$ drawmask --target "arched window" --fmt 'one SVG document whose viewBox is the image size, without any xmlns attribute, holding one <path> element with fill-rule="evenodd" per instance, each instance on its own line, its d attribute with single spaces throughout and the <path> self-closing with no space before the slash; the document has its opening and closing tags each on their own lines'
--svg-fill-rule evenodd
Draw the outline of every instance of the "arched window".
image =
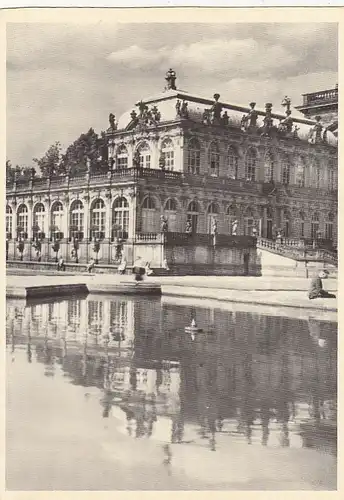
<svg viewBox="0 0 344 500">
<path fill-rule="evenodd" d="M 200 145 L 199 141 L 195 138 L 190 139 L 190 140 L 188 144 L 188 173 L 193 174 L 199 174 L 200 172 Z"/>
<path fill-rule="evenodd" d="M 265 183 L 269 183 L 273 182 L 274 178 L 274 162 L 275 164 L 273 152 L 269 151 L 265 154 L 264 163 L 264 181 Z"/>
<path fill-rule="evenodd" d="M 254 215 L 251 209 L 247 208 L 244 215 L 244 235 L 252 236 L 253 235 L 254 219 Z"/>
<path fill-rule="evenodd" d="M 28 210 L 27 205 L 23 204 L 18 207 L 17 214 L 17 230 L 18 236 L 20 236 L 25 239 L 28 237 Z"/>
<path fill-rule="evenodd" d="M 105 235 L 105 225 L 106 211 L 105 204 L 103 200 L 99 198 L 95 200 L 92 204 L 91 209 L 91 219 L 90 238 L 104 239 Z"/>
<path fill-rule="evenodd" d="M 210 175 L 213 176 L 218 176 L 219 174 L 220 157 L 218 144 L 216 142 L 212 142 L 210 145 L 209 150 L 209 159 L 208 157 L 209 163 L 209 167 Z"/>
<path fill-rule="evenodd" d="M 124 197 L 117 197 L 113 204 L 112 215 L 112 239 L 119 237 L 123 239 L 128 239 L 129 221 L 129 205 L 127 199 Z"/>
<path fill-rule="evenodd" d="M 303 238 L 305 237 L 305 213 L 302 211 L 301 210 L 299 214 L 300 226 L 300 237 Z"/>
<path fill-rule="evenodd" d="M 234 221 L 238 220 L 238 207 L 233 203 L 227 208 L 226 213 L 226 217 L 225 217 L 228 233 L 228 234 L 232 234 L 233 225 Z M 237 231 L 236 234 L 238 234 Z"/>
<path fill-rule="evenodd" d="M 57 232 L 62 233 L 63 226 L 64 210 L 62 203 L 59 201 L 57 201 L 53 203 L 51 210 L 51 233 L 55 233 L 56 234 Z"/>
<path fill-rule="evenodd" d="M 207 213 L 207 221 L 208 233 L 212 233 L 213 226 L 215 219 L 217 222 L 219 212 L 219 208 L 217 204 L 213 202 L 209 205 Z"/>
<path fill-rule="evenodd" d="M 194 200 L 189 203 L 187 213 L 187 220 L 191 222 L 192 231 L 193 233 L 197 233 L 198 220 L 199 212 L 199 207 L 198 203 Z"/>
<path fill-rule="evenodd" d="M 44 238 L 45 222 L 45 208 L 43 204 L 39 203 L 35 205 L 33 212 L 33 219 L 32 238 L 36 238 L 40 235 Z"/>
<path fill-rule="evenodd" d="M 70 210 L 70 237 L 72 238 L 74 237 L 80 239 L 84 238 L 84 208 L 83 203 L 79 200 L 75 200 L 72 204 Z"/>
<path fill-rule="evenodd" d="M 150 148 L 147 142 L 144 142 L 139 145 L 138 149 L 140 160 L 140 168 L 147 168 L 147 169 L 151 168 L 151 155 Z"/>
<path fill-rule="evenodd" d="M 7 205 L 6 208 L 6 238 L 8 239 L 12 239 L 13 221 L 13 215 L 11 207 Z"/>
<path fill-rule="evenodd" d="M 257 156 L 257 152 L 253 149 L 249 149 L 246 154 L 245 161 L 245 173 L 246 179 L 248 182 L 255 181 L 256 179 Z"/>
<path fill-rule="evenodd" d="M 327 219 L 325 223 L 325 239 L 333 241 L 333 232 L 334 214 L 332 213 L 328 213 L 327 215 Z"/>
<path fill-rule="evenodd" d="M 128 152 L 126 146 L 123 144 L 118 147 L 116 155 L 116 168 L 119 169 L 124 169 L 128 168 Z"/>
<path fill-rule="evenodd" d="M 287 185 L 290 183 L 290 157 L 287 155 L 283 155 L 282 160 L 282 169 L 281 176 L 282 184 Z"/>
<path fill-rule="evenodd" d="M 228 150 L 227 156 L 228 176 L 232 179 L 238 179 L 238 168 L 239 156 L 237 151 L 235 147 L 234 146 L 230 146 Z"/>
<path fill-rule="evenodd" d="M 319 235 L 319 214 L 320 213 L 316 212 L 312 215 L 311 226 L 311 237 L 313 240 L 318 239 Z"/>
<path fill-rule="evenodd" d="M 299 187 L 304 187 L 305 185 L 305 163 L 303 158 L 301 158 L 296 168 L 296 185 Z"/>
<path fill-rule="evenodd" d="M 168 170 L 172 171 L 174 168 L 174 150 L 173 143 L 171 139 L 165 139 L 162 144 L 161 152 L 165 162 L 164 167 L 167 171 Z"/>
<path fill-rule="evenodd" d="M 142 232 L 157 232 L 160 230 L 159 221 L 159 215 L 156 209 L 155 200 L 149 196 L 144 199 L 142 207 Z"/>
<path fill-rule="evenodd" d="M 172 232 L 176 232 L 178 231 L 177 224 L 177 203 L 175 199 L 169 198 L 171 199 L 168 199 L 165 205 L 164 214 L 166 216 L 168 223 L 168 230 Z"/>
</svg>

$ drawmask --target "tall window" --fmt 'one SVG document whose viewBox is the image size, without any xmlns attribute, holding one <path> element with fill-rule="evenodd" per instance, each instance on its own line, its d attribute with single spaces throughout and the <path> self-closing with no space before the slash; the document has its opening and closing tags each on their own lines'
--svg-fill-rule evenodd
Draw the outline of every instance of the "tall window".
<svg viewBox="0 0 344 500">
<path fill-rule="evenodd" d="M 192 232 L 197 234 L 199 210 L 199 206 L 197 202 L 193 201 L 189 203 L 187 213 L 187 219 L 191 222 Z"/>
<path fill-rule="evenodd" d="M 300 237 L 303 238 L 305 237 L 305 214 L 302 210 L 299 214 L 300 226 Z"/>
<path fill-rule="evenodd" d="M 17 213 L 17 227 L 20 232 L 25 234 L 23 236 L 27 238 L 28 234 L 28 210 L 27 205 L 23 204 L 19 206 Z"/>
<path fill-rule="evenodd" d="M 189 141 L 188 148 L 188 172 L 191 174 L 199 174 L 200 172 L 200 144 L 198 140 L 194 138 L 193 138 Z"/>
<path fill-rule="evenodd" d="M 43 204 L 39 203 L 35 205 L 33 213 L 33 238 L 37 237 L 38 232 L 44 232 L 45 226 L 45 208 Z"/>
<path fill-rule="evenodd" d="M 83 203 L 79 200 L 75 200 L 72 204 L 70 210 L 70 236 L 72 237 L 76 236 L 76 233 L 84 233 L 84 208 Z M 83 234 L 78 234 L 78 238 L 83 237 Z"/>
<path fill-rule="evenodd" d="M 244 234 L 250 236 L 252 236 L 253 232 L 254 221 L 254 217 L 253 213 L 251 209 L 247 209 L 244 216 Z"/>
<path fill-rule="evenodd" d="M 178 230 L 177 227 L 177 205 L 176 200 L 175 200 L 171 198 L 166 201 L 164 212 L 166 217 L 168 221 L 168 230 L 172 232 L 176 232 Z"/>
<path fill-rule="evenodd" d="M 139 145 L 138 149 L 140 157 L 140 168 L 147 168 L 147 169 L 151 168 L 151 154 L 149 146 L 147 142 L 144 142 Z"/>
<path fill-rule="evenodd" d="M 219 174 L 220 157 L 218 144 L 216 142 L 212 142 L 210 145 L 209 152 L 209 167 L 210 175 L 213 176 L 218 176 Z"/>
<path fill-rule="evenodd" d="M 255 181 L 256 177 L 257 158 L 257 154 L 255 150 L 253 149 L 249 149 L 246 154 L 245 161 L 245 172 L 246 180 L 250 182 Z"/>
<path fill-rule="evenodd" d="M 211 233 L 212 231 L 214 220 L 217 220 L 218 218 L 219 212 L 219 208 L 217 204 L 215 203 L 211 203 L 209 207 L 208 206 L 207 219 L 208 233 Z"/>
<path fill-rule="evenodd" d="M 119 197 L 114 201 L 113 208 L 112 219 L 113 223 L 112 236 L 113 240 L 117 233 L 124 239 L 128 239 L 129 221 L 129 205 L 127 199 L 124 197 Z"/>
<path fill-rule="evenodd" d="M 116 159 L 116 168 L 119 169 L 124 169 L 128 168 L 128 153 L 127 149 L 125 145 L 120 145 L 117 150 Z"/>
<path fill-rule="evenodd" d="M 238 179 L 238 167 L 239 157 L 236 149 L 232 146 L 230 146 L 228 150 L 227 158 L 228 168 L 228 174 L 231 179 Z"/>
<path fill-rule="evenodd" d="M 336 189 L 336 174 L 334 161 L 331 159 L 328 164 L 328 189 L 331 191 L 335 191 Z"/>
<path fill-rule="evenodd" d="M 13 222 L 13 215 L 11 207 L 10 208 L 7 204 L 6 209 L 6 234 L 7 238 L 11 239 L 12 238 Z"/>
<path fill-rule="evenodd" d="M 174 168 L 174 152 L 173 143 L 171 139 L 165 139 L 162 144 L 162 148 L 161 151 L 165 161 L 165 169 L 168 170 L 172 171 Z"/>
<path fill-rule="evenodd" d="M 283 214 L 284 228 L 284 235 L 286 238 L 290 237 L 291 231 L 291 218 L 290 214 L 288 210 L 284 210 Z"/>
<path fill-rule="evenodd" d="M 144 200 L 142 207 L 142 232 L 157 232 L 160 230 L 159 223 L 159 215 L 156 209 L 156 205 L 155 204 L 154 199 L 148 196 Z"/>
<path fill-rule="evenodd" d="M 305 164 L 303 159 L 300 159 L 300 160 L 296 168 L 296 185 L 299 187 L 304 187 L 305 185 Z"/>
<path fill-rule="evenodd" d="M 96 238 L 103 239 L 105 236 L 105 224 L 106 210 L 104 201 L 102 199 L 98 199 L 93 202 L 91 210 L 91 237 Z"/>
<path fill-rule="evenodd" d="M 58 231 L 61 232 L 63 227 L 64 208 L 61 202 L 57 201 L 53 205 L 51 209 L 51 225 L 54 229 L 54 231 Z"/>
<path fill-rule="evenodd" d="M 273 181 L 274 179 L 274 157 L 271 151 L 268 151 L 265 156 L 264 167 L 264 182 L 269 183 Z"/>
<path fill-rule="evenodd" d="M 226 213 L 226 218 L 225 216 L 228 232 L 228 234 L 232 235 L 232 230 L 234 221 L 238 219 L 238 211 L 237 206 L 233 203 L 227 208 Z"/>
<path fill-rule="evenodd" d="M 288 185 L 290 182 L 290 157 L 287 155 L 283 155 L 282 160 L 282 182 L 284 185 Z"/>
<path fill-rule="evenodd" d="M 314 162 L 313 166 L 314 170 L 314 187 L 318 189 L 320 188 L 321 180 L 321 172 L 320 163 L 318 159 L 315 159 Z"/>
<path fill-rule="evenodd" d="M 319 214 L 316 212 L 315 212 L 312 217 L 311 224 L 311 237 L 313 240 L 318 238 L 319 224 Z"/>
<path fill-rule="evenodd" d="M 333 240 L 333 227 L 334 217 L 333 213 L 329 213 L 327 217 L 327 221 L 325 223 L 325 239 L 332 240 Z"/>
</svg>

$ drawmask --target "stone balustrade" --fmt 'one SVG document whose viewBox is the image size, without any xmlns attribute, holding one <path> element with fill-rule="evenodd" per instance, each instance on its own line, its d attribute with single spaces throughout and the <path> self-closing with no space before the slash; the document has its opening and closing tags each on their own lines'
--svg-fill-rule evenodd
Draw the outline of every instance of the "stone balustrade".
<svg viewBox="0 0 344 500">
<path fill-rule="evenodd" d="M 269 251 L 292 259 L 306 261 L 320 261 L 329 263 L 335 265 L 338 263 L 337 253 L 333 250 L 318 248 L 305 244 L 305 240 L 282 239 L 281 242 L 259 237 L 257 240 L 257 248 Z M 296 244 L 298 240 L 299 244 Z M 291 245 L 287 244 L 291 242 Z"/>
<path fill-rule="evenodd" d="M 338 100 L 338 88 L 334 88 L 336 89 L 331 89 L 324 91 L 311 93 L 309 94 L 305 94 L 303 97 L 303 105 L 306 105 L 329 102 L 337 102 Z"/>
</svg>

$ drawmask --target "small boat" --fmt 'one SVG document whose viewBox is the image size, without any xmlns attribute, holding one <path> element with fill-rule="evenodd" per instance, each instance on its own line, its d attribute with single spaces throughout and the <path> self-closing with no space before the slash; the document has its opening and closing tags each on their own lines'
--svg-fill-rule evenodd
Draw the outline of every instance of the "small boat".
<svg viewBox="0 0 344 500">
<path fill-rule="evenodd" d="M 194 319 L 192 319 L 191 325 L 184 328 L 185 332 L 186 333 L 190 333 L 192 334 L 199 333 L 203 332 L 203 329 L 197 327 L 197 325 Z"/>
</svg>

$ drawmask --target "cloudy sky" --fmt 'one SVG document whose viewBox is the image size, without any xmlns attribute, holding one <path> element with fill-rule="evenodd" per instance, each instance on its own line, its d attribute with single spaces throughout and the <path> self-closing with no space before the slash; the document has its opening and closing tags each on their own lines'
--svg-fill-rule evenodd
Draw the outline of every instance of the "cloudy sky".
<svg viewBox="0 0 344 500">
<path fill-rule="evenodd" d="M 30 165 L 33 157 L 42 156 L 52 142 L 60 141 L 64 148 L 92 126 L 98 133 L 108 127 L 108 114 L 113 111 L 117 116 L 131 108 L 141 98 L 157 94 L 163 89 L 165 72 L 171 66 L 177 73 L 177 87 L 211 99 L 215 92 L 220 93 L 222 101 L 244 104 L 254 100 L 260 108 L 267 101 L 274 103 L 276 111 L 284 95 L 290 95 L 293 105 L 301 104 L 301 94 L 334 87 L 338 80 L 337 69 L 337 24 L 188 24 L 110 24 L 98 23 L 93 25 L 57 24 L 7 24 L 7 156 L 13 164 Z"/>
</svg>

